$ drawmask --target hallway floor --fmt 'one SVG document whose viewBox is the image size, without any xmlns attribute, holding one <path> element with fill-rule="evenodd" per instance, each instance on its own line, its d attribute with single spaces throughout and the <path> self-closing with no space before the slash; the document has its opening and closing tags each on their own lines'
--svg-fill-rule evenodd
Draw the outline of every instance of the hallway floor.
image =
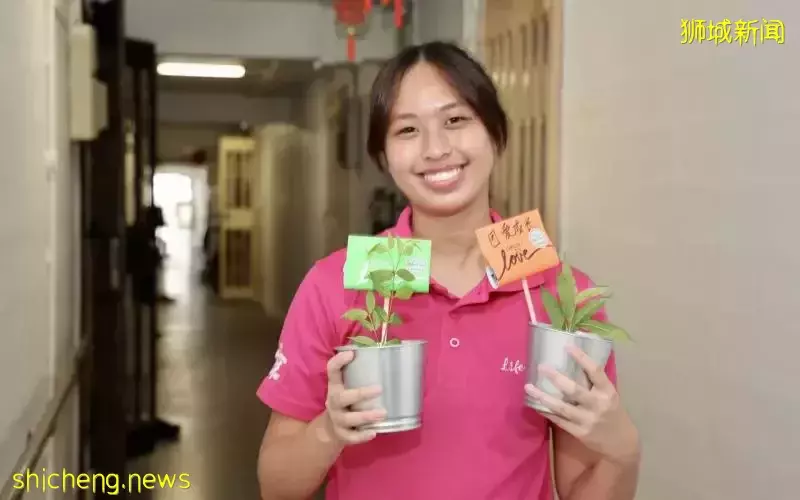
<svg viewBox="0 0 800 500">
<path fill-rule="evenodd" d="M 189 473 L 191 486 L 188 490 L 177 489 L 152 490 L 150 497 L 157 500 L 180 499 L 204 500 L 237 499 L 259 499 L 256 477 L 256 457 L 269 412 L 255 396 L 256 388 L 272 363 L 280 326 L 279 321 L 271 321 L 266 318 L 258 304 L 249 302 L 223 302 L 208 295 L 204 289 L 193 286 L 188 294 L 178 296 L 176 302 L 162 306 L 161 319 L 159 394 L 160 417 L 181 427 L 181 436 L 177 442 L 158 445 L 155 452 L 134 462 L 130 470 L 141 473 L 170 474 Z"/>
<path fill-rule="evenodd" d="M 268 319 L 258 303 L 247 301 L 221 301 L 199 283 L 198 259 L 174 254 L 166 263 L 164 290 L 175 302 L 161 304 L 160 321 L 158 397 L 159 417 L 182 428 L 179 441 L 159 445 L 152 454 L 131 461 L 129 472 L 161 474 L 190 474 L 191 488 L 154 489 L 132 497 L 158 500 L 259 500 L 256 470 L 258 449 L 269 417 L 269 410 L 256 398 L 257 387 L 272 365 L 281 323 L 281 318 Z"/>
</svg>

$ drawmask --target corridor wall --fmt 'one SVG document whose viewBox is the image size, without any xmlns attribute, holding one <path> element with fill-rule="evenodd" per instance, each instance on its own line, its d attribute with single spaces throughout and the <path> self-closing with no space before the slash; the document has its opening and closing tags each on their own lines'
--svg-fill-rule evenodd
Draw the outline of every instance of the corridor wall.
<svg viewBox="0 0 800 500">
<path fill-rule="evenodd" d="M 627 326 L 637 342 L 618 347 L 620 386 L 624 400 L 643 433 L 644 461 L 638 500 L 750 500 L 760 498 L 791 500 L 797 498 L 800 394 L 795 387 L 800 336 L 792 318 L 800 301 L 800 264 L 795 217 L 800 212 L 797 131 L 800 127 L 800 67 L 797 63 L 800 41 L 792 32 L 800 23 L 800 3 L 777 0 L 722 2 L 710 0 L 677 0 L 666 2 L 564 2 L 563 171 L 563 248 L 573 263 L 616 291 L 608 312 L 614 321 Z M 681 19 L 732 21 L 732 42 L 682 44 Z M 759 40 L 763 19 L 784 22 L 786 43 Z M 756 44 L 735 41 L 738 20 L 754 20 Z"/>
<path fill-rule="evenodd" d="M 25 447 L 28 433 L 35 428 L 54 392 L 71 370 L 78 330 L 79 286 L 79 170 L 76 146 L 70 145 L 67 90 L 68 74 L 68 38 L 70 26 L 80 19 L 80 2 L 7 0 L 0 3 L 0 65 L 4 68 L 0 78 L 0 149 L 3 153 L 0 210 L 3 256 L 0 266 L 3 282 L 0 286 L 0 315 L 3 325 L 0 337 L 0 485 L 10 477 L 12 467 Z M 76 470 L 77 394 L 73 393 L 58 424 L 57 431 L 38 466 L 54 470 Z M 69 498 L 74 494 L 57 492 L 59 498 Z M 25 498 L 44 498 L 40 492 L 32 494 Z"/>
</svg>

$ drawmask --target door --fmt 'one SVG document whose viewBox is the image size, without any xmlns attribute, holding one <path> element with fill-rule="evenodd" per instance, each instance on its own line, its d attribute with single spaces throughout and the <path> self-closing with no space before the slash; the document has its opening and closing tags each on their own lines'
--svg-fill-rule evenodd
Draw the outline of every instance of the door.
<svg viewBox="0 0 800 500">
<path fill-rule="evenodd" d="M 92 143 L 83 148 L 81 161 L 82 171 L 83 256 L 83 295 L 82 302 L 83 324 L 92 340 L 88 363 L 81 376 L 82 411 L 80 437 L 81 442 L 80 459 L 82 469 L 104 474 L 113 473 L 123 475 L 126 470 L 126 409 L 124 396 L 127 392 L 127 380 L 125 376 L 125 318 L 122 304 L 126 232 L 123 227 L 124 207 L 121 194 L 124 183 L 125 141 L 123 103 L 124 81 L 124 4 L 122 0 L 111 0 L 103 2 L 88 2 L 83 5 L 85 17 L 96 29 L 97 49 L 97 78 L 107 86 L 107 126 Z M 115 497 L 109 492 L 96 491 L 92 496 L 97 499 Z M 127 498 L 124 493 L 116 498 Z"/>
<path fill-rule="evenodd" d="M 497 208 L 507 216 L 536 208 L 540 211 L 549 234 L 554 241 L 558 241 L 559 227 L 559 205 L 560 167 L 558 130 L 560 118 L 559 90 L 561 85 L 561 40 L 562 0 L 485 0 L 484 28 L 481 48 L 485 61 L 498 88 L 505 108 L 509 114 L 509 147 L 498 166 L 492 181 L 492 197 Z"/>
<path fill-rule="evenodd" d="M 125 300 L 127 316 L 126 359 L 128 386 L 126 414 L 129 429 L 128 456 L 137 456 L 152 450 L 159 435 L 153 429 L 159 422 L 157 415 L 157 329 L 159 284 L 158 246 L 156 240 L 156 231 L 161 215 L 153 204 L 153 179 L 156 160 L 157 115 L 156 110 L 157 99 L 156 46 L 150 42 L 127 39 L 125 45 L 126 64 L 125 69 L 125 83 L 126 155 L 124 185 L 125 219 L 129 233 L 127 264 L 127 278 L 125 282 Z"/>
<path fill-rule="evenodd" d="M 255 142 L 253 138 L 228 136 L 220 138 L 219 149 L 217 191 L 218 212 L 220 220 L 219 266 L 220 294 L 223 299 L 240 298 L 251 299 L 255 298 L 254 276 L 255 260 L 255 247 L 254 228 L 256 203 L 254 199 L 257 195 Z"/>
</svg>

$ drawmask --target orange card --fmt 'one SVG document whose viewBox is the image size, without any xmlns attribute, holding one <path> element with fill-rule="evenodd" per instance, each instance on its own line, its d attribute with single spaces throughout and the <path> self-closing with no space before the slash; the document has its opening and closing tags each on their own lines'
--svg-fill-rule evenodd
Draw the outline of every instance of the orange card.
<svg viewBox="0 0 800 500">
<path fill-rule="evenodd" d="M 490 282 L 494 288 L 520 280 L 558 265 L 560 261 L 555 248 L 545 230 L 538 210 L 533 210 L 478 229 L 476 233 L 481 251 L 488 265 L 487 272 Z"/>
</svg>

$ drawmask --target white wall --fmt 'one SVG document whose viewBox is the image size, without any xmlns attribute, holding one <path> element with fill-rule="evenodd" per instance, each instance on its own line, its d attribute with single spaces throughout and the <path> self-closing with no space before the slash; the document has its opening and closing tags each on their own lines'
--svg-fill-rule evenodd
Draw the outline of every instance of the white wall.
<svg viewBox="0 0 800 500">
<path fill-rule="evenodd" d="M 293 292 L 314 261 L 346 245 L 347 235 L 351 233 L 370 233 L 369 207 L 372 192 L 376 187 L 392 185 L 390 178 L 379 171 L 367 156 L 365 148 L 369 90 L 379 67 L 376 63 L 364 63 L 355 70 L 333 67 L 322 69 L 307 91 L 304 102 L 304 118 L 290 123 L 273 122 L 259 129 L 257 135 L 260 167 L 259 248 L 260 286 L 258 294 L 268 313 L 278 316 L 284 313 Z M 335 151 L 336 120 L 332 120 L 338 89 L 345 89 L 363 102 L 359 113 L 354 112 L 349 123 L 350 137 L 346 170 L 336 164 Z"/>
<path fill-rule="evenodd" d="M 332 3 L 290 1 L 246 2 L 211 0 L 136 0 L 126 2 L 126 26 L 129 36 L 150 40 L 156 43 L 160 53 L 233 56 L 258 58 L 317 59 L 325 63 L 346 61 L 346 40 L 337 33 Z M 396 47 L 396 33 L 390 10 L 377 10 L 364 40 L 359 42 L 357 52 L 358 58 L 371 59 L 385 57 L 393 53 Z"/>
<path fill-rule="evenodd" d="M 477 53 L 482 33 L 484 0 L 422 0 L 416 2 L 413 13 L 413 31 L 414 43 L 424 43 L 439 40 L 457 43 L 472 52 Z"/>
<path fill-rule="evenodd" d="M 797 498 L 800 394 L 796 387 L 800 336 L 793 314 L 800 302 L 800 264 L 795 216 L 800 212 L 800 171 L 797 166 L 800 123 L 800 67 L 797 62 L 800 44 L 792 29 L 800 24 L 800 3 L 776 0 L 635 2 L 635 1 L 565 2 L 565 69 L 563 95 L 564 248 L 572 261 L 618 291 L 610 312 L 615 320 L 629 327 L 638 342 L 620 349 L 621 388 L 626 402 L 644 434 L 644 468 L 639 496 L 643 500 L 751 500 L 757 498 L 788 500 Z M 681 18 L 714 19 L 763 19 L 783 19 L 789 32 L 784 46 L 680 45 Z"/>
<path fill-rule="evenodd" d="M 256 232 L 258 244 L 257 275 L 257 296 L 269 316 L 280 317 L 285 315 L 294 292 L 319 251 L 313 246 L 320 231 L 319 218 L 314 216 L 313 196 L 301 196 L 313 182 L 311 171 L 313 165 L 308 153 L 310 133 L 292 124 L 271 124 L 259 129 L 256 135 L 259 160 L 258 191 L 256 213 Z"/>
<path fill-rule="evenodd" d="M 0 3 L 0 63 L 4 69 L 0 78 L 0 149 L 4 154 L 0 177 L 0 230 L 4 255 L 0 265 L 3 284 L 0 288 L 0 313 L 3 323 L 0 359 L 0 484 L 4 483 L 25 445 L 26 435 L 37 424 L 54 389 L 69 373 L 75 345 L 78 298 L 77 166 L 75 149 L 70 146 L 67 135 L 68 113 L 66 97 L 67 67 L 66 43 L 69 24 L 77 19 L 79 4 L 68 7 L 69 2 L 58 2 L 60 11 L 55 10 L 56 1 L 34 2 L 11 0 Z M 71 398 L 55 438 L 39 467 L 75 469 L 75 401 Z"/>
</svg>

